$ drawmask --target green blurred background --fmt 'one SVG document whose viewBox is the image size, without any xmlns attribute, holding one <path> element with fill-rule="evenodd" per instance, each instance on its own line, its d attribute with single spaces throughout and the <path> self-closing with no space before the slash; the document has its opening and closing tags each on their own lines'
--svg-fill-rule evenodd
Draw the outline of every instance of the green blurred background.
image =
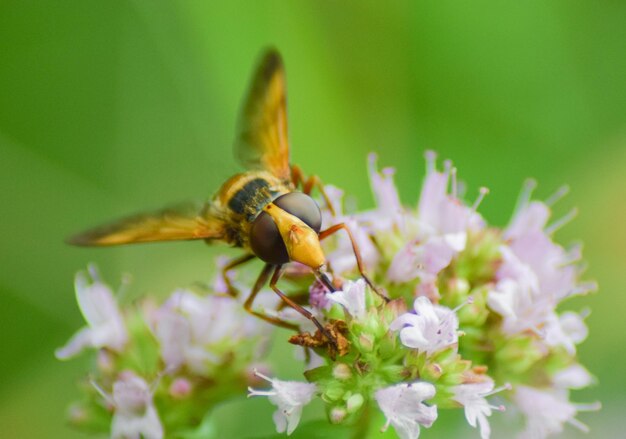
<svg viewBox="0 0 626 439">
<path fill-rule="evenodd" d="M 260 1 L 236 2 L 178 1 L 2 0 L 0 4 L 0 328 L 0 436 L 4 438 L 81 438 L 64 423 L 66 405 L 79 395 L 73 383 L 89 365 L 85 359 L 57 363 L 52 352 L 84 323 L 73 299 L 73 274 L 91 261 L 98 262 L 110 284 L 117 285 L 122 272 L 133 273 L 132 295 L 168 293 L 174 287 L 209 279 L 216 250 L 199 243 L 162 244 L 104 250 L 76 249 L 62 244 L 68 234 L 118 215 L 181 200 L 207 197 L 238 168 L 231 151 L 236 114 L 252 68 L 262 47 L 274 44 L 283 53 L 288 73 L 290 130 L 293 162 L 354 194 L 361 208 L 372 206 L 365 166 L 367 152 L 378 151 L 381 164 L 395 166 L 404 202 L 415 203 L 423 173 L 423 150 L 429 148 L 454 161 L 472 199 L 480 185 L 492 189 L 480 210 L 495 225 L 507 223 L 523 180 L 531 175 L 539 181 L 538 197 L 546 197 L 563 183 L 570 183 L 573 193 L 556 207 L 557 216 L 578 205 L 581 215 L 556 235 L 562 243 L 583 239 L 589 277 L 599 280 L 601 293 L 571 302 L 572 307 L 591 306 L 590 337 L 579 349 L 581 360 L 600 379 L 597 386 L 574 394 L 575 401 L 602 400 L 604 411 L 580 417 L 592 427 L 591 437 L 611 438 L 624 436 L 626 307 L 626 1 L 546 1 L 402 2 Z M 262 399 L 226 405 L 220 412 L 225 438 L 273 432 L 270 404 Z M 442 419 L 439 431 L 451 435 L 479 437 L 467 427 L 447 426 Z M 279 361 L 280 376 L 296 378 L 299 371 Z M 252 409 L 259 415 L 254 422 L 239 422 Z M 564 437 L 582 437 L 569 426 Z M 278 349 L 273 358 L 292 354 Z M 220 246 L 219 253 L 237 254 Z M 442 437 L 425 431 L 424 437 Z"/>
</svg>

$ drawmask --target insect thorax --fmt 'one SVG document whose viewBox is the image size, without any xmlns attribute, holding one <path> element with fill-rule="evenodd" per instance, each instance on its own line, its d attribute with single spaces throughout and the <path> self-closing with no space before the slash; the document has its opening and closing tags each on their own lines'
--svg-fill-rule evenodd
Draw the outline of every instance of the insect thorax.
<svg viewBox="0 0 626 439">
<path fill-rule="evenodd" d="M 240 247 L 248 248 L 248 243 L 251 223 L 265 206 L 281 195 L 293 191 L 292 187 L 268 172 L 262 171 L 251 171 L 235 175 L 225 182 L 213 199 L 213 207 L 219 209 L 219 215 L 226 224 L 227 232 L 227 240 L 230 244 Z"/>
</svg>

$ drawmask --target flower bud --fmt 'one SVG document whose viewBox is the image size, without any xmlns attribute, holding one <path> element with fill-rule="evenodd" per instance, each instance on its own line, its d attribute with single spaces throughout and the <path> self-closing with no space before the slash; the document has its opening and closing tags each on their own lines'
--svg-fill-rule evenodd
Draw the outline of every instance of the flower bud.
<svg viewBox="0 0 626 439">
<path fill-rule="evenodd" d="M 347 364 L 343 363 L 338 363 L 338 364 L 334 366 L 332 373 L 334 378 L 338 380 L 347 380 L 352 377 L 352 372 L 350 368 Z"/>
<path fill-rule="evenodd" d="M 535 343 L 534 339 L 527 337 L 520 337 L 510 340 L 495 353 L 495 357 L 503 370 L 506 370 L 507 374 L 514 376 L 524 373 L 540 359 L 542 355 Z"/>
<path fill-rule="evenodd" d="M 329 384 L 324 390 L 323 396 L 324 396 L 326 400 L 331 401 L 338 401 L 345 395 L 345 391 L 342 385 L 336 384 Z"/>
<path fill-rule="evenodd" d="M 332 408 L 329 415 L 331 423 L 336 424 L 340 423 L 345 419 L 347 415 L 347 410 L 342 407 L 336 407 Z"/>
<path fill-rule="evenodd" d="M 443 370 L 440 364 L 436 363 L 431 363 L 426 366 L 422 371 L 422 378 L 427 381 L 435 381 L 439 379 L 443 374 Z"/>
<path fill-rule="evenodd" d="M 362 406 L 364 402 L 364 398 L 360 393 L 356 393 L 351 396 L 348 399 L 346 404 L 348 412 L 349 413 L 351 414 L 357 412 Z"/>
<path fill-rule="evenodd" d="M 370 334 L 364 333 L 359 336 L 358 340 L 359 346 L 361 351 L 366 352 L 370 352 L 373 350 L 374 344 L 374 337 Z"/>
<path fill-rule="evenodd" d="M 178 399 L 183 399 L 187 397 L 192 391 L 192 384 L 188 379 L 180 377 L 182 378 L 176 378 L 171 384 L 169 388 L 169 393 L 173 398 Z"/>
</svg>

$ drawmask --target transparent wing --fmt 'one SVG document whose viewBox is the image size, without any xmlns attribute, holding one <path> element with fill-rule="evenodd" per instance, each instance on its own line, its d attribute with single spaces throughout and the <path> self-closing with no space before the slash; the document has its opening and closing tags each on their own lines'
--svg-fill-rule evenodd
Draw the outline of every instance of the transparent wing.
<svg viewBox="0 0 626 439">
<path fill-rule="evenodd" d="M 224 235 L 224 224 L 221 220 L 209 217 L 204 213 L 202 203 L 186 203 L 170 207 L 151 213 L 143 213 L 124 218 L 86 231 L 71 237 L 66 241 L 71 244 L 83 246 L 105 246 L 147 242 L 204 239 L 222 239 Z"/>
<path fill-rule="evenodd" d="M 240 116 L 235 147 L 235 155 L 247 169 L 256 169 L 267 170 L 283 180 L 290 180 L 289 151 L 286 106 L 285 75 L 283 63 L 280 55 L 275 49 L 269 49 L 263 56 L 254 76 L 243 106 Z"/>
</svg>

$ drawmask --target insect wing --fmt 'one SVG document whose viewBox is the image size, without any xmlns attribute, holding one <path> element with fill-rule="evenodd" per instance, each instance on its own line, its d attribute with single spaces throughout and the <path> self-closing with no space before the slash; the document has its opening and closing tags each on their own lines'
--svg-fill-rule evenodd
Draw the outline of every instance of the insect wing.
<svg viewBox="0 0 626 439">
<path fill-rule="evenodd" d="M 68 243 L 83 246 L 105 246 L 147 242 L 204 239 L 221 239 L 224 235 L 224 225 L 222 221 L 204 214 L 202 210 L 202 204 L 194 203 L 188 203 L 164 209 L 153 213 L 144 213 L 132 216 L 83 232 L 68 239 Z"/>
<path fill-rule="evenodd" d="M 286 108 L 285 75 L 283 63 L 280 54 L 271 48 L 264 55 L 255 73 L 241 112 L 235 147 L 235 156 L 249 169 L 266 170 L 285 181 L 291 179 Z"/>
</svg>

